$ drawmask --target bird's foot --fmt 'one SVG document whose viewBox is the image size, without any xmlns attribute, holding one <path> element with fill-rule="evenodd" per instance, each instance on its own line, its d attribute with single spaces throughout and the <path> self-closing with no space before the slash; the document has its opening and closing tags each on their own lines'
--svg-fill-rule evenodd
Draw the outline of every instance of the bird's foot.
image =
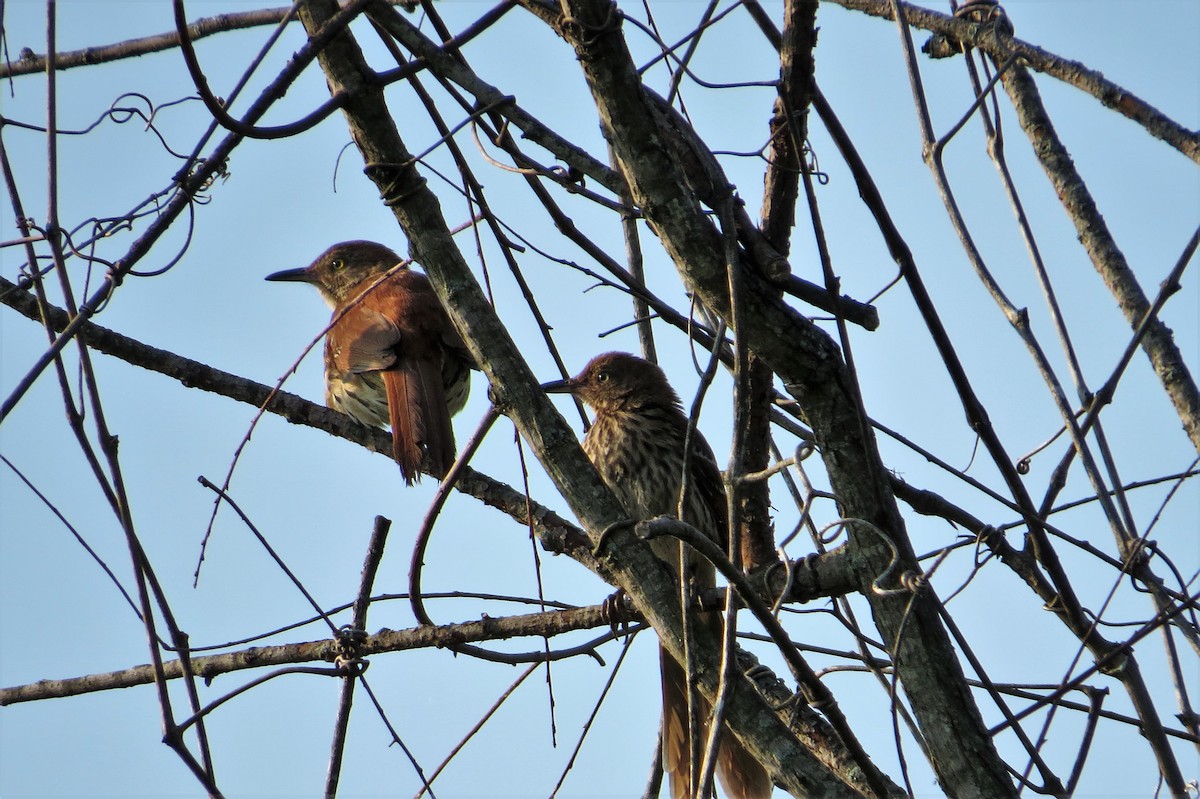
<svg viewBox="0 0 1200 799">
<path fill-rule="evenodd" d="M 628 632 L 629 624 L 634 615 L 632 608 L 628 601 L 628 597 L 623 588 L 618 588 L 615 592 L 603 600 L 601 604 L 601 613 L 602 619 L 610 628 L 614 636 L 622 635 Z"/>
</svg>

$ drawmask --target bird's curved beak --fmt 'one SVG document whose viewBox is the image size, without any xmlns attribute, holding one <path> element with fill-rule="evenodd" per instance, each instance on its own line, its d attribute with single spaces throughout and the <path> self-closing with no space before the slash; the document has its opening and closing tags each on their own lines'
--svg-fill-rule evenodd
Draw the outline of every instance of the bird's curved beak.
<svg viewBox="0 0 1200 799">
<path fill-rule="evenodd" d="M 573 393 L 574 383 L 569 379 L 563 379 L 549 382 L 542 384 L 541 387 L 546 393 Z"/>
<path fill-rule="evenodd" d="M 267 275 L 264 279 L 268 281 L 281 282 L 304 282 L 311 283 L 315 282 L 313 275 L 307 267 L 280 271 Z"/>
</svg>

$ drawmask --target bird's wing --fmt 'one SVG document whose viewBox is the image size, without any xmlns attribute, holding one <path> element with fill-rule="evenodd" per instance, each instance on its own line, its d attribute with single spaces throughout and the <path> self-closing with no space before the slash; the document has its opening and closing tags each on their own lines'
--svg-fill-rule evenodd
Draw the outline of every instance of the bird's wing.
<svg viewBox="0 0 1200 799">
<path fill-rule="evenodd" d="M 334 354 L 335 364 L 342 371 L 356 374 L 387 369 L 396 364 L 396 351 L 401 339 L 401 330 L 382 313 L 361 305 L 349 311 L 338 323 L 340 346 Z"/>
</svg>

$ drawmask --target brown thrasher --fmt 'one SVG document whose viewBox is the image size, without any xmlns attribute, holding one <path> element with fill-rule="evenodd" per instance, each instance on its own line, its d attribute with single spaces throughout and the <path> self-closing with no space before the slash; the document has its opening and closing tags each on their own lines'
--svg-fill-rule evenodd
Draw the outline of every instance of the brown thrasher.
<svg viewBox="0 0 1200 799">
<path fill-rule="evenodd" d="M 373 427 L 391 424 L 394 456 L 408 485 L 419 479 L 421 467 L 441 478 L 453 462 L 456 453 L 450 417 L 465 406 L 470 386 L 471 357 L 450 321 L 427 277 L 404 266 L 383 277 L 403 260 L 385 245 L 367 241 L 351 241 L 333 245 L 306 268 L 280 271 L 266 277 L 271 281 L 296 281 L 314 284 L 333 309 L 333 322 L 326 336 L 324 355 L 327 405 Z"/>
<path fill-rule="evenodd" d="M 596 416 L 581 446 L 629 515 L 640 520 L 665 515 L 677 516 L 688 421 L 677 395 L 658 366 L 628 353 L 612 352 L 595 357 L 576 377 L 544 385 L 547 392 L 572 394 L 593 408 Z M 691 783 L 693 745 L 689 734 L 687 681 L 684 667 L 660 647 L 663 702 L 662 759 L 673 799 L 688 799 L 694 795 Z M 707 440 L 697 430 L 693 435 L 687 469 L 689 489 L 683 519 L 728 550 L 727 501 L 719 468 Z M 727 794 L 734 799 L 767 799 L 774 786 L 765 769 L 732 734 L 724 734 L 719 744 L 717 773 Z M 693 554 L 685 568 L 699 589 L 715 586 L 714 566 Z M 680 547 L 676 541 L 662 538 L 651 541 L 653 551 L 679 575 Z M 719 636 L 723 625 L 715 612 L 704 612 L 703 623 Z M 697 716 L 705 720 L 711 709 L 702 699 Z M 702 723 L 700 742 L 707 737 Z"/>
</svg>

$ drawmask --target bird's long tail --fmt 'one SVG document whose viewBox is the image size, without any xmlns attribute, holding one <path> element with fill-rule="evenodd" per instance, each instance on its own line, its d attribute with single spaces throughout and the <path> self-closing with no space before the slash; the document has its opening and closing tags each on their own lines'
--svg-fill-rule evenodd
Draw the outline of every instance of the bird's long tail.
<svg viewBox="0 0 1200 799">
<path fill-rule="evenodd" d="M 422 465 L 431 474 L 442 477 L 455 459 L 455 443 L 442 381 L 440 365 L 429 359 L 402 359 L 394 367 L 381 372 L 386 389 L 393 440 L 393 454 L 408 485 L 420 480 Z"/>
<path fill-rule="evenodd" d="M 692 747 L 688 721 L 688 694 L 685 669 L 665 650 L 660 648 L 663 698 L 663 720 L 662 757 L 664 770 L 668 777 L 672 799 L 691 799 L 694 795 L 691 779 L 691 758 L 694 751 L 702 753 L 707 737 L 707 719 L 711 712 L 710 704 L 698 695 L 697 717 L 700 721 L 699 747 Z M 717 775 L 726 794 L 732 799 L 769 799 L 774 785 L 765 769 L 729 730 L 725 729 L 718 744 Z"/>
</svg>

